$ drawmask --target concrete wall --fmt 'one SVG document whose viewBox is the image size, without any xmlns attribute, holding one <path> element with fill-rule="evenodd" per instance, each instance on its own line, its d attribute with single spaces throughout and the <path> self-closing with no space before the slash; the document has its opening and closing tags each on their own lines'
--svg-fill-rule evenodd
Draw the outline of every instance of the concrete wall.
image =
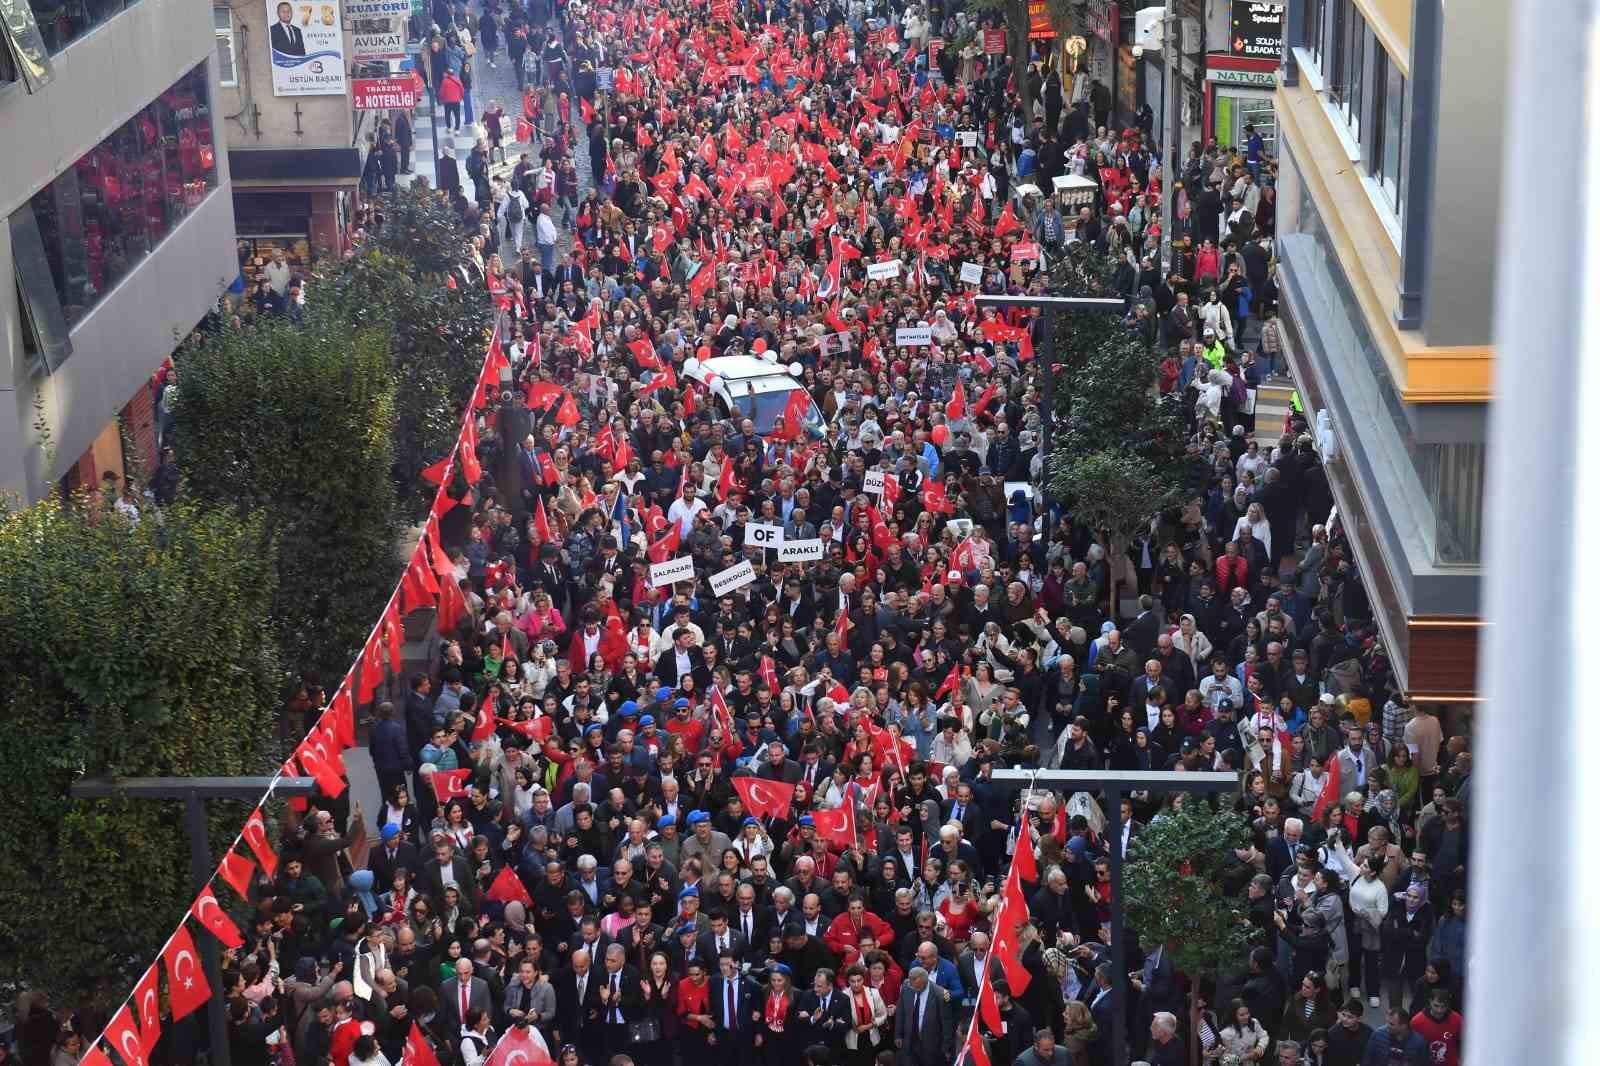
<svg viewBox="0 0 1600 1066">
<path fill-rule="evenodd" d="M 226 119 L 223 142 L 233 148 L 254 148 L 349 147 L 353 141 L 352 116 L 347 95 L 327 96 L 274 97 L 272 89 L 270 51 L 268 42 L 266 4 L 260 0 L 235 0 L 230 4 L 233 14 L 238 86 L 221 90 L 220 107 Z M 345 32 L 346 56 L 350 55 L 350 32 Z"/>
<path fill-rule="evenodd" d="M 1497 256 L 1494 251 L 1500 200 L 1504 136 L 1509 5 L 1498 3 L 1464 3 L 1445 0 L 1434 191 L 1431 200 L 1432 243 L 1425 290 L 1423 331 L 1429 345 L 1481 345 L 1490 341 Z M 1420 205 L 1423 201 L 1413 192 L 1410 202 Z"/>
</svg>

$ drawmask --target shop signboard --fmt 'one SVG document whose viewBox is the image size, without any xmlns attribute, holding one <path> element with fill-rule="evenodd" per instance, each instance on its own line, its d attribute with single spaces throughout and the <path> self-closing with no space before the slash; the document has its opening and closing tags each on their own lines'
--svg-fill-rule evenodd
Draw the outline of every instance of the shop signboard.
<svg viewBox="0 0 1600 1066">
<path fill-rule="evenodd" d="M 1233 0 L 1231 10 L 1231 26 L 1230 50 L 1233 55 L 1247 58 L 1276 59 L 1281 55 L 1284 25 L 1284 4 L 1279 0 Z"/>
<path fill-rule="evenodd" d="M 354 110 L 407 110 L 417 106 L 417 94 L 415 80 L 409 75 L 389 78 L 360 78 L 352 80 L 352 106 Z"/>
</svg>

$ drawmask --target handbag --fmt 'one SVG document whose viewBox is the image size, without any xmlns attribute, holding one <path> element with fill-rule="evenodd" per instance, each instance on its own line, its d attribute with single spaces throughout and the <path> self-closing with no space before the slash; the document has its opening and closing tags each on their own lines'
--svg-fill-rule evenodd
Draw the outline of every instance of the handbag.
<svg viewBox="0 0 1600 1066">
<path fill-rule="evenodd" d="M 655 1042 L 662 1038 L 662 1031 L 660 1019 L 653 1017 L 648 1017 L 635 1022 L 628 1023 L 628 1034 L 630 1042 L 635 1044 Z"/>
</svg>

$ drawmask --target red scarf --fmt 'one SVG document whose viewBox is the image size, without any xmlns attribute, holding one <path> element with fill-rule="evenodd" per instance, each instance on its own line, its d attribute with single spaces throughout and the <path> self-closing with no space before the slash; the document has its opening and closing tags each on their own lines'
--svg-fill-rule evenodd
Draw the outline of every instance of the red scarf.
<svg viewBox="0 0 1600 1066">
<path fill-rule="evenodd" d="M 785 994 L 769 993 L 765 1011 L 765 1018 L 768 1029 L 774 1032 L 782 1032 L 789 1002 L 789 997 Z"/>
<path fill-rule="evenodd" d="M 856 1010 L 857 1024 L 864 1025 L 872 1025 L 873 1015 L 867 991 L 867 986 L 863 985 L 860 989 L 853 992 L 852 996 Z"/>
</svg>

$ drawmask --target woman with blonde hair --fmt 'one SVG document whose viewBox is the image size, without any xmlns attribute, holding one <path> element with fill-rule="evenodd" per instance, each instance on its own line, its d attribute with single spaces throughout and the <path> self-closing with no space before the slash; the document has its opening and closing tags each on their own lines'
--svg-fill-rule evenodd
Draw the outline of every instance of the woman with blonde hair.
<svg viewBox="0 0 1600 1066">
<path fill-rule="evenodd" d="M 1098 1036 L 1098 1028 L 1092 1017 L 1088 1004 L 1077 998 L 1067 1001 L 1063 1014 L 1063 1032 L 1061 1044 L 1068 1050 L 1074 1062 L 1089 1061 L 1089 1047 L 1093 1045 Z"/>
</svg>

